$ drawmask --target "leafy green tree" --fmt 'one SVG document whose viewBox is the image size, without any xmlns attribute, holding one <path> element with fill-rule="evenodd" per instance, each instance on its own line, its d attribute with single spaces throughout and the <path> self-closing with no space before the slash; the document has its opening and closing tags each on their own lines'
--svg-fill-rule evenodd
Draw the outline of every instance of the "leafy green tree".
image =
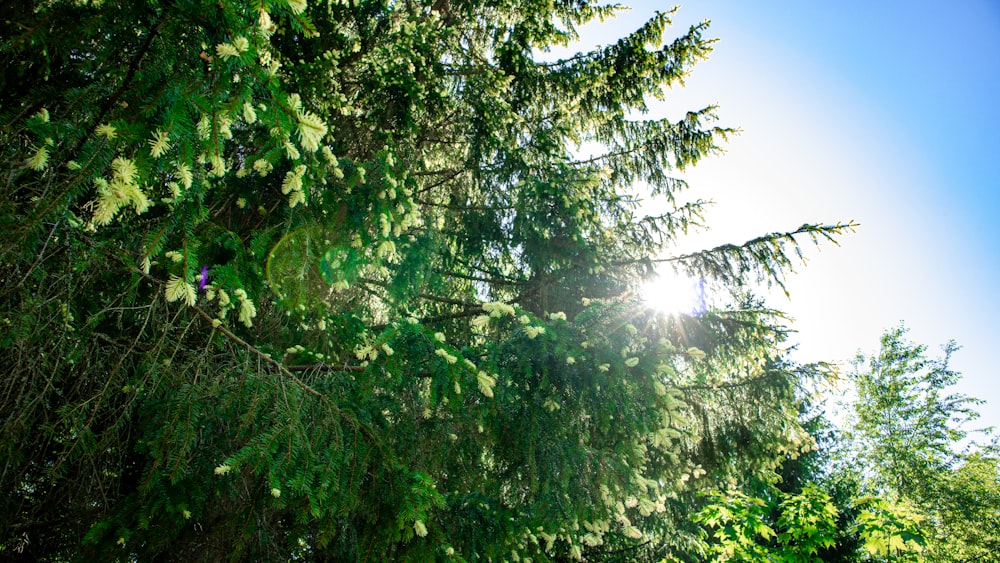
<svg viewBox="0 0 1000 563">
<path fill-rule="evenodd" d="M 837 511 L 826 494 L 813 485 L 809 485 L 799 494 L 785 496 L 777 507 L 769 507 L 763 499 L 749 497 L 736 491 L 715 495 L 712 501 L 694 519 L 715 531 L 708 550 L 716 561 L 761 561 L 804 562 L 821 561 L 817 556 L 820 549 L 832 547 Z M 772 513 L 777 511 L 778 517 L 773 519 Z"/>
<path fill-rule="evenodd" d="M 702 524 L 711 531 L 706 550 L 712 561 L 799 563 L 815 563 L 831 561 L 830 555 L 837 552 L 837 538 L 845 536 L 844 531 L 857 538 L 862 548 L 852 555 L 855 561 L 876 559 L 882 561 L 925 561 L 923 554 L 926 541 L 920 530 L 920 515 L 908 506 L 869 496 L 853 499 L 850 507 L 857 515 L 848 530 L 838 530 L 838 509 L 833 503 L 832 497 L 815 484 L 809 483 L 798 493 L 779 493 L 772 505 L 760 498 L 753 498 L 737 491 L 713 494 L 710 503 L 694 516 L 695 521 Z"/>
<path fill-rule="evenodd" d="M 938 496 L 939 481 L 961 458 L 956 446 L 967 436 L 961 425 L 978 417 L 975 407 L 983 401 L 947 391 L 960 379 L 960 374 L 948 368 L 951 356 L 959 347 L 953 342 L 946 343 L 941 358 L 927 358 L 925 345 L 912 343 L 905 339 L 907 328 L 900 326 L 884 332 L 878 354 L 868 357 L 859 353 L 849 377 L 856 387 L 857 395 L 846 438 L 850 443 L 851 455 L 856 457 L 859 467 L 867 468 L 873 483 L 878 489 L 894 491 L 912 499 L 930 498 Z"/>
<path fill-rule="evenodd" d="M 937 508 L 934 514 L 934 542 L 938 547 L 939 561 L 959 563 L 990 560 L 1000 553 L 1000 461 L 996 457 L 976 453 L 965 458 L 960 466 L 946 475 L 942 488 L 942 493 L 936 501 Z"/>
<path fill-rule="evenodd" d="M 714 126 L 715 108 L 699 108 L 677 121 L 640 118 L 649 99 L 664 97 L 712 48 L 702 23 L 665 42 L 669 11 L 612 44 L 560 60 L 543 60 L 539 53 L 572 40 L 579 24 L 613 15 L 620 8 L 573 2 L 217 0 L 10 2 L 0 34 L 0 382 L 0 550 L 35 560 L 356 560 L 656 558 L 691 552 L 699 536 L 687 517 L 699 490 L 773 471 L 781 456 L 801 449 L 809 438 L 797 422 L 796 385 L 812 371 L 779 363 L 787 330 L 781 315 L 744 294 L 749 280 L 780 283 L 802 239 L 827 240 L 854 225 L 813 225 L 686 255 L 669 255 L 677 239 L 699 221 L 704 201 L 687 197 L 674 173 L 713 153 L 731 130 Z M 705 279 L 717 292 L 718 306 L 697 316 L 658 316 L 632 296 L 658 265 Z M 640 214 L 642 198 L 664 198 L 674 206 L 660 217 Z"/>
<path fill-rule="evenodd" d="M 727 491 L 714 491 L 692 519 L 704 528 L 703 557 L 716 561 L 752 561 L 850 563 L 865 561 L 927 561 L 927 546 L 933 541 L 928 535 L 927 516 L 917 507 L 892 493 L 886 498 L 867 493 L 858 471 L 835 463 L 842 448 L 842 434 L 811 401 L 815 400 L 816 393 L 802 393 L 801 410 L 802 426 L 810 435 L 813 446 L 784 456 L 780 467 L 773 473 L 744 479 L 738 486 Z"/>
<path fill-rule="evenodd" d="M 997 518 L 1000 508 L 997 495 L 1000 476 L 992 445 L 960 448 L 968 434 L 961 426 L 979 417 L 976 408 L 983 401 L 948 391 L 962 376 L 948 367 L 951 356 L 959 347 L 953 342 L 945 344 L 941 358 L 927 358 L 927 346 L 907 341 L 905 326 L 899 326 L 884 333 L 878 354 L 868 357 L 859 353 L 850 377 L 856 386 L 858 395 L 846 428 L 842 468 L 873 493 L 901 496 L 913 504 L 923 520 L 922 527 L 935 561 L 966 561 L 995 555 L 1000 536 L 997 532 Z"/>
</svg>

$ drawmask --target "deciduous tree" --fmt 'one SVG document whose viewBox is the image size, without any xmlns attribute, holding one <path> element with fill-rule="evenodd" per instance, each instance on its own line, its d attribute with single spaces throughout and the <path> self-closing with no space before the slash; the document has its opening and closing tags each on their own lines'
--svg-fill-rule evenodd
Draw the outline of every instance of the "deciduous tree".
<svg viewBox="0 0 1000 563">
<path fill-rule="evenodd" d="M 949 367 L 950 357 L 959 348 L 955 342 L 944 344 L 941 357 L 927 358 L 927 346 L 908 341 L 905 325 L 884 332 L 878 353 L 870 356 L 859 354 L 850 376 L 858 392 L 845 433 L 843 470 L 851 472 L 874 493 L 904 497 L 915 505 L 923 516 L 922 527 L 935 561 L 970 561 L 993 556 L 1000 541 L 997 526 L 1000 507 L 997 494 L 1000 478 L 993 444 L 962 444 L 968 435 L 963 425 L 979 417 L 976 407 L 983 401 L 951 391 L 962 375 Z"/>
</svg>

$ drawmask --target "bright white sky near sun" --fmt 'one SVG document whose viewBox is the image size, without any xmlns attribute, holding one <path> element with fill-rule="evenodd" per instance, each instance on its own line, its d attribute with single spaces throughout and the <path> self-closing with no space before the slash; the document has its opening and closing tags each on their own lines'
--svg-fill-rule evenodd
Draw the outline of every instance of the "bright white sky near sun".
<svg viewBox="0 0 1000 563">
<path fill-rule="evenodd" d="M 657 112 L 675 118 L 687 110 L 718 103 L 721 124 L 743 130 L 726 146 L 727 154 L 705 161 L 686 174 L 694 195 L 717 201 L 705 219 L 711 230 L 697 239 L 701 246 L 743 241 L 767 232 L 793 229 L 802 224 L 854 220 L 861 224 L 856 233 L 808 254 L 810 261 L 788 280 L 791 300 L 776 292 L 769 303 L 793 315 L 799 361 L 848 360 L 859 350 L 875 351 L 882 331 L 904 320 L 914 341 L 927 344 L 935 356 L 939 345 L 953 338 L 962 346 L 951 365 L 965 375 L 958 391 L 987 400 L 979 425 L 1000 426 L 1000 372 L 996 359 L 1000 346 L 1000 140 L 1000 1 L 956 0 L 946 3 L 911 0 L 843 0 L 834 3 L 784 0 L 690 0 L 679 10 L 672 35 L 705 18 L 713 22 L 707 36 L 720 38 L 713 53 Z M 607 44 L 642 24 L 655 9 L 666 10 L 674 4 L 643 0 L 629 3 L 634 9 L 613 21 L 583 29 L 582 45 Z"/>
</svg>

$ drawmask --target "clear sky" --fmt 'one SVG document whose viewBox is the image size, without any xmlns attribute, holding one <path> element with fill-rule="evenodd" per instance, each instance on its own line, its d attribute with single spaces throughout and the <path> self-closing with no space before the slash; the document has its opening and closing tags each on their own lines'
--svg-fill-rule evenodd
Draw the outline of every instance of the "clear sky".
<svg viewBox="0 0 1000 563">
<path fill-rule="evenodd" d="M 800 361 L 850 359 L 858 349 L 875 351 L 881 331 L 905 320 L 912 340 L 930 345 L 932 354 L 950 338 L 963 346 L 951 364 L 965 375 L 959 391 L 987 400 L 980 424 L 1000 426 L 1000 291 L 1000 14 L 1000 2 L 993 0 L 955 0 L 945 3 L 916 0 L 844 0 L 834 3 L 781 0 L 692 0 L 682 5 L 674 24 L 677 34 L 696 21 L 712 20 L 709 36 L 720 38 L 710 59 L 698 65 L 686 85 L 655 111 L 670 114 L 718 103 L 721 123 L 743 131 L 727 145 L 727 154 L 704 162 L 686 175 L 697 195 L 718 202 L 706 218 L 712 230 L 698 240 L 706 244 L 739 242 L 766 232 L 792 229 L 806 222 L 858 221 L 858 232 L 808 255 L 810 262 L 789 280 L 790 300 L 775 294 L 771 304 L 794 315 Z M 654 9 L 665 10 L 674 4 L 646 0 L 631 2 L 632 12 L 602 26 L 584 29 L 583 42 L 605 44 L 641 24 Z"/>
</svg>

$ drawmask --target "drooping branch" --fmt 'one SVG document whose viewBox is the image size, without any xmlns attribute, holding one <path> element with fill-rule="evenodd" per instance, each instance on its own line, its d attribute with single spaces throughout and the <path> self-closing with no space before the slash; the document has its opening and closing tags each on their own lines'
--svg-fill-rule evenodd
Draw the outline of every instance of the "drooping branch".
<svg viewBox="0 0 1000 563">
<path fill-rule="evenodd" d="M 190 306 L 202 317 L 212 325 L 214 329 L 219 331 L 228 338 L 257 356 L 262 360 L 276 368 L 283 375 L 289 378 L 307 392 L 322 399 L 323 395 L 307 384 L 296 376 L 282 364 L 253 345 L 239 337 L 223 325 L 218 323 L 206 312 L 196 305 Z"/>
<path fill-rule="evenodd" d="M 836 237 L 854 231 L 859 224 L 852 221 L 830 225 L 805 224 L 793 231 L 773 233 L 752 239 L 739 245 L 725 244 L 703 251 L 663 258 L 648 260 L 652 263 L 669 263 L 700 277 L 738 284 L 749 274 L 756 274 L 758 281 L 767 280 L 769 285 L 774 282 L 787 294 L 784 282 L 785 274 L 794 271 L 792 252 L 800 262 L 805 262 L 798 236 L 807 235 L 814 244 L 826 241 L 838 244 Z"/>
<path fill-rule="evenodd" d="M 276 368 L 281 374 L 290 379 L 304 390 L 314 396 L 322 398 L 322 394 L 297 377 L 282 364 L 250 343 L 241 338 L 215 319 L 199 306 L 191 305 L 194 310 L 215 329 L 235 343 L 249 351 L 266 363 Z M 137 269 L 139 275 L 158 286 L 164 287 L 165 283 Z"/>
</svg>

